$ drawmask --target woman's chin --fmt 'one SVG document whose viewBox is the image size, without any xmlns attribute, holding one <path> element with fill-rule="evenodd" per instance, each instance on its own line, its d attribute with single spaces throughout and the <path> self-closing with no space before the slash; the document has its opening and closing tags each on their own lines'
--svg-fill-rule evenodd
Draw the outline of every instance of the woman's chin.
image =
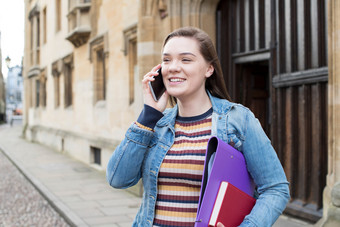
<svg viewBox="0 0 340 227">
<path fill-rule="evenodd" d="M 168 89 L 167 91 L 170 96 L 177 98 L 181 96 L 182 94 L 183 96 L 183 91 L 181 91 L 178 89 Z"/>
</svg>

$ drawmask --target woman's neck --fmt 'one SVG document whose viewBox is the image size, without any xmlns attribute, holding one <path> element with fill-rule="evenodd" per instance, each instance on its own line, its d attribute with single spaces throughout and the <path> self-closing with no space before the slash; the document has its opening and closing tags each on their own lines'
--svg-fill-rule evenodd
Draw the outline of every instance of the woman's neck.
<svg viewBox="0 0 340 227">
<path fill-rule="evenodd" d="M 197 116 L 204 113 L 209 110 L 212 106 L 210 99 L 207 93 L 203 93 L 205 94 L 200 97 L 196 97 L 195 99 L 189 99 L 183 100 L 177 99 L 178 108 L 178 112 L 179 116 L 184 117 L 188 117 Z"/>
</svg>

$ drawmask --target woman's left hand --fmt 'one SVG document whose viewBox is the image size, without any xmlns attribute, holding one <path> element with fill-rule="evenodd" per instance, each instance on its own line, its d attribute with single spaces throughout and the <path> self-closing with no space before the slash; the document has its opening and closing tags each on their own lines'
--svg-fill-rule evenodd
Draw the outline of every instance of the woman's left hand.
<svg viewBox="0 0 340 227">
<path fill-rule="evenodd" d="M 217 223 L 216 227 L 226 227 L 220 222 L 218 223 Z"/>
</svg>

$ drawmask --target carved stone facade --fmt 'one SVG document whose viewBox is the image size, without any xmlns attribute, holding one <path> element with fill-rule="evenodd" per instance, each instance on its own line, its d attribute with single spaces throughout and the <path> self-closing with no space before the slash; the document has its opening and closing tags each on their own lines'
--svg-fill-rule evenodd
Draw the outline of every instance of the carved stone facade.
<svg viewBox="0 0 340 227">
<path fill-rule="evenodd" d="M 25 106 L 24 111 L 25 137 L 29 140 L 45 144 L 59 151 L 67 153 L 84 162 L 95 166 L 104 170 L 108 160 L 115 147 L 123 137 L 128 126 L 135 120 L 142 105 L 141 95 L 135 91 L 133 100 L 130 104 L 129 77 L 129 55 L 124 54 L 124 30 L 136 25 L 138 20 L 138 12 L 137 1 L 122 1 L 58 0 L 54 1 L 42 0 L 25 0 L 25 7 L 26 15 L 25 22 L 25 49 L 24 66 Z M 137 80 L 133 83 L 138 85 Z"/>
<path fill-rule="evenodd" d="M 168 33 L 181 26 L 196 26 L 206 31 L 215 42 L 217 38 L 216 13 L 220 0 L 146 0 L 112 1 L 58 0 L 54 1 L 42 0 L 25 0 L 26 8 L 26 37 L 24 70 L 26 99 L 24 122 L 26 126 L 25 135 L 27 139 L 45 144 L 75 157 L 82 161 L 105 169 L 108 160 L 115 147 L 124 136 L 126 130 L 132 122 L 136 120 L 143 105 L 140 82 L 145 73 L 161 61 L 161 52 L 163 40 Z M 339 116 L 339 80 L 339 56 L 340 51 L 339 24 L 336 19 L 340 14 L 340 3 L 336 0 L 328 0 L 328 59 L 329 63 L 328 94 L 328 166 L 327 186 L 324 192 L 323 207 L 323 218 L 318 224 L 333 222 L 334 217 L 339 217 L 339 196 L 337 183 L 340 182 L 340 159 L 339 130 L 340 124 L 335 116 Z M 37 85 L 46 92 L 46 103 L 42 105 L 36 103 Z M 46 31 L 46 42 L 40 43 L 40 39 L 44 37 Z M 279 1 L 261 0 L 261 2 L 270 3 Z M 46 14 L 47 20 L 39 19 Z M 270 43 L 270 48 L 274 47 L 275 43 Z M 142 193 L 138 187 L 137 193 Z"/>
</svg>

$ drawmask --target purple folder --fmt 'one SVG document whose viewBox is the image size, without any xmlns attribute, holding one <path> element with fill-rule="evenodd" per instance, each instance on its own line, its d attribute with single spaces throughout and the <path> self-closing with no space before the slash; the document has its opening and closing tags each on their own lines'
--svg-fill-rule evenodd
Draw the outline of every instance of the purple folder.
<svg viewBox="0 0 340 227">
<path fill-rule="evenodd" d="M 221 181 L 227 181 L 252 197 L 254 193 L 254 184 L 247 170 L 245 159 L 242 153 L 220 139 L 216 137 L 211 137 L 208 142 L 207 150 L 201 187 L 201 191 L 195 226 L 198 227 L 207 227 Z M 212 166 L 208 173 L 208 167 L 210 159 L 213 159 Z"/>
</svg>

